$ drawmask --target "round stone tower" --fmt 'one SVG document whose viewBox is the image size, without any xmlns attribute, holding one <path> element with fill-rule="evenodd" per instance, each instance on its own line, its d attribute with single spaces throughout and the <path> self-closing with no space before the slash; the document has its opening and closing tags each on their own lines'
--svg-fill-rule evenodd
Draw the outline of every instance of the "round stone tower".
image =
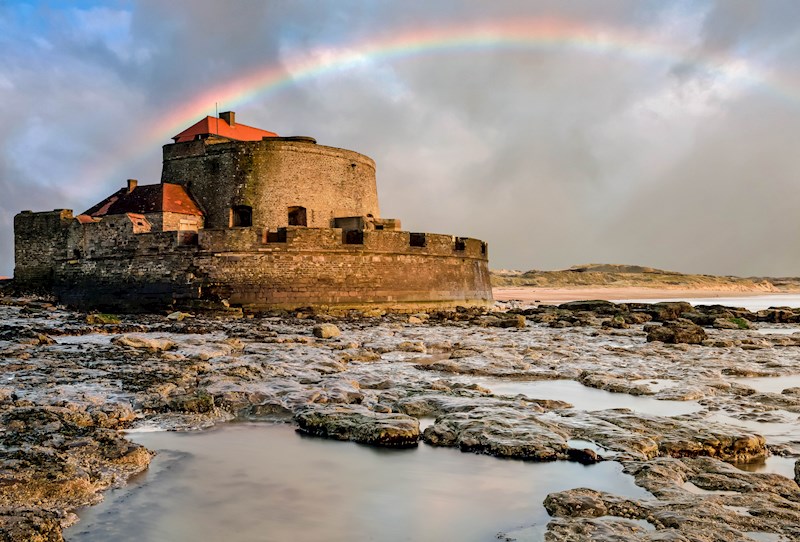
<svg viewBox="0 0 800 542">
<path fill-rule="evenodd" d="M 274 228 L 294 225 L 323 228 L 332 228 L 334 218 L 354 217 L 358 216 L 379 218 L 379 211 L 374 160 L 353 151 L 318 145 L 312 137 L 266 137 L 258 141 L 237 141 L 213 136 L 165 145 L 163 149 L 162 181 L 185 185 L 204 212 L 206 228 L 250 227 Z"/>
</svg>

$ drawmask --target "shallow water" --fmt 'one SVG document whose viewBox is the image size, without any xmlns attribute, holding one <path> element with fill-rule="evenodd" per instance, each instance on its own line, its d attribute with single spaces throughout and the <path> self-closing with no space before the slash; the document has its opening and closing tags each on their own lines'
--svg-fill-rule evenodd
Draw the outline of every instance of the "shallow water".
<svg viewBox="0 0 800 542">
<path fill-rule="evenodd" d="M 732 416 L 721 412 L 713 413 L 706 418 L 709 421 L 720 423 L 764 436 L 769 445 L 795 443 L 800 442 L 800 418 L 798 414 L 778 409 L 759 414 L 757 418 L 745 418 Z"/>
<path fill-rule="evenodd" d="M 796 333 L 800 333 L 800 328 L 795 325 L 794 326 L 784 327 L 771 326 L 767 327 L 759 327 L 754 330 L 756 333 L 766 335 L 792 335 Z"/>
<path fill-rule="evenodd" d="M 750 472 L 769 473 L 778 474 L 790 479 L 794 479 L 794 466 L 797 458 L 783 457 L 773 455 L 765 458 L 760 458 L 755 461 L 744 463 L 734 463 L 732 464 L 741 470 Z"/>
<path fill-rule="evenodd" d="M 696 401 L 682 401 L 660 400 L 647 396 L 637 396 L 624 393 L 614 393 L 585 386 L 573 380 L 538 380 L 530 381 L 493 378 L 471 378 L 467 380 L 489 389 L 496 395 L 514 395 L 521 394 L 532 399 L 560 400 L 568 402 L 577 409 L 591 411 L 620 408 L 627 408 L 640 413 L 667 416 L 675 416 L 699 411 L 702 407 Z"/>
<path fill-rule="evenodd" d="M 772 307 L 800 307 L 800 294 L 768 294 L 770 295 L 747 296 L 737 297 L 733 296 L 729 297 L 722 297 L 667 299 L 628 299 L 610 300 L 619 303 L 640 302 L 651 303 L 677 301 L 686 301 L 693 305 L 720 305 L 745 308 L 751 311 L 757 311 L 766 309 Z"/>
<path fill-rule="evenodd" d="M 241 423 L 222 425 L 212 430 L 195 433 L 139 433 L 131 436 L 138 442 L 159 452 L 148 471 L 126 487 L 107 493 L 105 503 L 80 511 L 81 522 L 66 531 L 66 540 L 73 542 L 142 540 L 167 541 L 223 540 L 230 542 L 278 540 L 479 540 L 496 540 L 497 533 L 522 529 L 533 539 L 540 539 L 549 518 L 541 503 L 548 493 L 576 487 L 589 487 L 638 499 L 649 497 L 614 461 L 588 466 L 566 462 L 535 463 L 495 458 L 422 445 L 414 449 L 390 450 L 301 436 L 290 426 Z"/>
<path fill-rule="evenodd" d="M 780 393 L 787 388 L 800 387 L 800 375 L 786 375 L 788 376 L 766 377 L 759 377 L 737 378 L 731 380 L 761 392 L 776 393 Z"/>
</svg>

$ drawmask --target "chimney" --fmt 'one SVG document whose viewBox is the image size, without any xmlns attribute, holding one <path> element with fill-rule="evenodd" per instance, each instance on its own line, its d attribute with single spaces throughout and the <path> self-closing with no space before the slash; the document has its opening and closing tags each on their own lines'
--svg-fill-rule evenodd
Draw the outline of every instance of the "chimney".
<svg viewBox="0 0 800 542">
<path fill-rule="evenodd" d="M 219 118 L 223 120 L 228 123 L 231 127 L 235 126 L 235 112 L 231 111 L 227 111 L 229 112 L 223 112 L 219 114 Z"/>
<path fill-rule="evenodd" d="M 128 193 L 130 193 L 137 187 L 138 181 L 135 179 L 128 179 L 127 182 L 127 189 Z"/>
</svg>

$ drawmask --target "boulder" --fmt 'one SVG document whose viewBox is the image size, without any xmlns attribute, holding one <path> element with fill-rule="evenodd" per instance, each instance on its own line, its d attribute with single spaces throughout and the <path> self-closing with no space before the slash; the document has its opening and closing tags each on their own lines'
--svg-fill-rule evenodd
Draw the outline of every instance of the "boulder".
<svg viewBox="0 0 800 542">
<path fill-rule="evenodd" d="M 794 477 L 795 481 L 799 486 L 800 484 L 800 459 L 799 459 L 795 462 L 794 471 Z"/>
<path fill-rule="evenodd" d="M 192 314 L 179 311 L 176 311 L 169 314 L 166 318 L 167 320 L 176 321 L 180 322 L 187 318 L 191 318 L 194 317 Z"/>
<path fill-rule="evenodd" d="M 665 322 L 675 320 L 682 316 L 685 313 L 690 313 L 694 312 L 694 308 L 687 302 L 662 302 L 650 304 L 642 303 L 631 304 L 632 309 L 638 312 L 644 312 L 650 315 L 654 321 Z"/>
<path fill-rule="evenodd" d="M 334 338 L 340 336 L 341 332 L 337 326 L 333 324 L 328 323 L 324 323 L 314 326 L 312 331 L 314 336 L 318 338 L 325 339 Z"/>
<path fill-rule="evenodd" d="M 86 320 L 87 324 L 93 325 L 120 324 L 120 319 L 117 315 L 98 313 L 100 314 L 90 314 L 86 316 Z"/>
<path fill-rule="evenodd" d="M 576 301 L 564 303 L 558 306 L 559 309 L 572 311 L 573 312 L 592 312 L 598 315 L 606 315 L 611 316 L 628 309 L 625 305 L 619 305 L 609 301 L 601 300 L 588 300 L 584 301 Z"/>
<path fill-rule="evenodd" d="M 682 343 L 689 344 L 702 344 L 707 338 L 705 330 L 701 327 L 689 321 L 683 320 L 672 322 L 668 322 L 660 326 L 647 326 L 646 330 L 648 342 L 657 341 L 674 344 Z"/>
<path fill-rule="evenodd" d="M 168 339 L 162 338 L 156 338 L 144 337 L 136 335 L 124 335 L 113 338 L 111 342 L 116 345 L 145 350 L 152 352 L 156 352 L 169 350 L 175 347 L 175 343 Z"/>
<path fill-rule="evenodd" d="M 629 324 L 626 321 L 623 315 L 618 314 L 611 318 L 607 320 L 602 321 L 601 326 L 603 327 L 617 329 L 625 329 L 629 328 Z"/>
<path fill-rule="evenodd" d="M 475 323 L 479 325 L 488 327 L 511 328 L 522 328 L 526 327 L 526 319 L 524 315 L 518 314 L 501 314 L 495 315 L 481 316 L 475 319 Z"/>
</svg>

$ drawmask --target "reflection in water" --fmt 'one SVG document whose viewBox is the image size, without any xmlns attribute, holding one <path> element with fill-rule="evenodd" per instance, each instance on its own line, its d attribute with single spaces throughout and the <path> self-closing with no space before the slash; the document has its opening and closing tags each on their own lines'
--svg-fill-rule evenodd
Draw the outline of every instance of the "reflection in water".
<svg viewBox="0 0 800 542">
<path fill-rule="evenodd" d="M 571 403 L 576 409 L 590 411 L 619 408 L 627 408 L 640 413 L 667 416 L 674 416 L 696 412 L 702 409 L 695 401 L 678 401 L 660 400 L 647 396 L 636 396 L 623 393 L 614 393 L 585 386 L 573 380 L 542 380 L 528 381 L 491 378 L 470 378 L 469 381 L 490 389 L 495 395 L 513 395 L 522 394 L 533 399 L 561 400 Z"/>
<path fill-rule="evenodd" d="M 108 493 L 104 503 L 81 511 L 81 522 L 66 532 L 67 541 L 169 541 L 224 540 L 228 542 L 279 540 L 495 540 L 496 533 L 533 525 L 540 534 L 549 518 L 541 503 L 548 493 L 576 487 L 589 487 L 634 498 L 650 497 L 614 461 L 588 466 L 565 462 L 536 463 L 494 458 L 424 445 L 408 450 L 389 450 L 300 436 L 290 427 L 261 424 L 227 424 L 202 433 L 143 433 L 132 436 L 138 442 L 160 452 L 148 472 L 128 487 Z"/>
<path fill-rule="evenodd" d="M 718 412 L 708 415 L 706 420 L 740 428 L 752 433 L 764 436 L 769 444 L 786 444 L 798 441 L 800 437 L 798 419 L 798 414 L 776 409 L 762 414 L 760 419 L 747 419 Z"/>
<path fill-rule="evenodd" d="M 794 474 L 795 458 L 776 456 L 773 455 L 766 458 L 759 458 L 753 461 L 745 463 L 731 463 L 736 467 L 742 470 L 750 472 L 769 473 L 777 474 L 793 480 Z"/>
</svg>

